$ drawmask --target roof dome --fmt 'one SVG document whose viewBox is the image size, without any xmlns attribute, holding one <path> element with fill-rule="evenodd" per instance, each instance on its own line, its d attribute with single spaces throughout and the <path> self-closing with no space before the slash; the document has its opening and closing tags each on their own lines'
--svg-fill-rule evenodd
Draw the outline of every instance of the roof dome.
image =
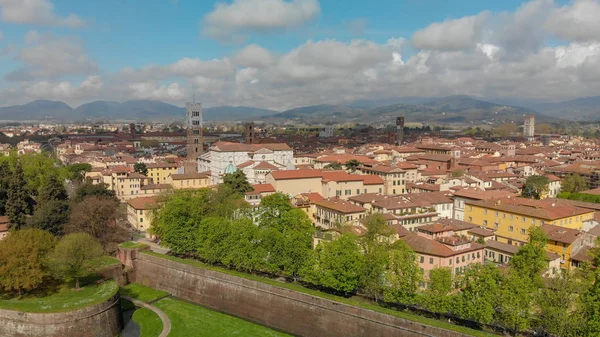
<svg viewBox="0 0 600 337">
<path fill-rule="evenodd" d="M 237 168 L 231 163 L 225 168 L 224 173 L 227 174 L 231 174 L 236 172 L 237 170 Z"/>
</svg>

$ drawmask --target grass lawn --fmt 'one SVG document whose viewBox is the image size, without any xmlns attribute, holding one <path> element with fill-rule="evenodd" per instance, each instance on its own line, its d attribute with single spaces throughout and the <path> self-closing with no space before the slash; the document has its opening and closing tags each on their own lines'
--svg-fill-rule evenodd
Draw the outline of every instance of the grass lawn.
<svg viewBox="0 0 600 337">
<path fill-rule="evenodd" d="M 116 265 L 121 263 L 120 260 L 114 257 L 106 255 L 99 258 L 95 261 L 98 263 L 98 269 L 102 269 L 111 266 Z"/>
<path fill-rule="evenodd" d="M 144 308 L 140 308 L 135 311 L 131 319 L 140 326 L 141 332 L 140 337 L 155 337 L 159 336 L 162 331 L 163 327 L 162 321 L 157 314 L 148 309 Z"/>
<path fill-rule="evenodd" d="M 117 284 L 113 279 L 100 284 L 89 284 L 79 290 L 66 287 L 61 288 L 57 292 L 43 296 L 26 296 L 20 299 L 8 299 L 0 297 L 0 308 L 5 309 L 27 312 L 47 313 L 54 312 L 63 312 L 78 309 L 102 302 L 116 294 L 119 288 Z"/>
<path fill-rule="evenodd" d="M 168 292 L 158 290 L 148 287 L 142 285 L 137 283 L 132 283 L 120 288 L 120 292 L 122 295 L 130 297 L 143 302 L 150 302 L 157 299 L 168 295 Z"/>
<path fill-rule="evenodd" d="M 124 242 L 120 244 L 119 243 L 119 247 L 124 248 L 140 248 L 147 247 L 147 245 L 142 243 L 131 241 L 127 241 L 129 242 Z"/>
<path fill-rule="evenodd" d="M 290 336 L 262 326 L 204 308 L 200 306 L 177 300 L 170 298 L 165 298 L 153 304 L 165 312 L 171 321 L 172 327 L 169 337 L 224 337 L 236 335 L 247 337 L 280 336 Z"/>
<path fill-rule="evenodd" d="M 199 261 L 188 259 L 184 259 L 172 256 L 156 253 L 149 251 L 142 251 L 141 253 L 147 254 L 202 268 L 216 271 L 268 284 L 275 286 L 292 290 L 327 299 L 370 310 L 387 314 L 425 324 L 463 333 L 474 336 L 481 337 L 496 337 L 499 335 L 489 332 L 472 329 L 465 327 L 403 311 L 399 311 L 385 308 L 371 303 L 359 298 L 347 298 L 326 293 L 304 287 L 296 283 L 285 283 L 267 278 L 235 271 L 210 265 L 205 264 Z"/>
</svg>

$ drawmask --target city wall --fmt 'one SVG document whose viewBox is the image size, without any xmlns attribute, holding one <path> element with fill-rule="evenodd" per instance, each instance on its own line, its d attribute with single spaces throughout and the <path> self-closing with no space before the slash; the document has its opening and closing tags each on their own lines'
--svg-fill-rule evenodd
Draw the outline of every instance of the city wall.
<svg viewBox="0 0 600 337">
<path fill-rule="evenodd" d="M 122 329 L 122 324 L 121 310 L 119 304 L 119 295 L 118 293 L 109 299 L 101 303 L 80 309 L 67 312 L 57 313 L 27 313 L 9 310 L 0 309 L 0 337 L 113 337 L 118 336 Z"/>
<path fill-rule="evenodd" d="M 133 268 L 129 275 L 129 281 L 135 282 L 171 293 L 175 296 L 221 312 L 235 316 L 288 333 L 305 337 L 320 336 L 341 337 L 383 337 L 388 336 L 419 337 L 429 336 L 442 337 L 466 337 L 467 335 L 352 306 L 294 291 L 214 271 L 203 269 L 163 258 L 130 250 L 130 252 L 121 252 L 119 256 L 126 262 L 130 263 Z"/>
</svg>

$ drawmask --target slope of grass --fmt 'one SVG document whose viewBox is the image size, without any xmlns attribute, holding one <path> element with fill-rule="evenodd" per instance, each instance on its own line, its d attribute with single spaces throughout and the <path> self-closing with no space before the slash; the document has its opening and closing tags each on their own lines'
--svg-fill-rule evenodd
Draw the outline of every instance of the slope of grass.
<svg viewBox="0 0 600 337">
<path fill-rule="evenodd" d="M 90 284 L 78 290 L 65 287 L 59 289 L 58 291 L 43 295 L 34 295 L 26 296 L 20 299 L 16 298 L 8 298 L 0 297 L 0 308 L 5 309 L 27 312 L 45 313 L 69 311 L 82 308 L 103 302 L 116 294 L 119 288 L 117 284 L 113 279 L 99 284 Z"/>
<path fill-rule="evenodd" d="M 168 292 L 158 290 L 148 287 L 142 285 L 137 283 L 132 283 L 120 288 L 120 292 L 122 295 L 130 297 L 143 302 L 150 302 L 162 297 L 168 295 Z"/>
<path fill-rule="evenodd" d="M 200 306 L 177 300 L 170 298 L 165 298 L 155 303 L 154 305 L 165 312 L 171 321 L 172 326 L 169 337 L 224 337 L 237 335 L 247 337 L 289 336 L 268 328 L 245 321 L 241 319 L 206 309 Z"/>
<path fill-rule="evenodd" d="M 103 269 L 111 266 L 121 264 L 120 260 L 116 258 L 111 256 L 106 255 L 97 259 L 96 261 L 98 268 L 99 269 Z"/>
<path fill-rule="evenodd" d="M 163 327 L 162 321 L 157 314 L 150 310 L 145 308 L 140 308 L 135 311 L 132 317 L 132 319 L 135 323 L 139 325 L 141 332 L 140 337 L 158 337 L 162 331 Z"/>
<path fill-rule="evenodd" d="M 131 241 L 127 241 L 129 242 L 124 242 L 120 244 L 119 243 L 119 247 L 124 248 L 142 248 L 147 247 L 147 245 L 142 243 Z"/>
<path fill-rule="evenodd" d="M 435 319 L 422 316 L 408 312 L 389 309 L 358 298 L 347 298 L 307 288 L 297 283 L 286 283 L 267 278 L 235 271 L 211 265 L 206 264 L 196 260 L 186 259 L 161 254 L 150 251 L 142 251 L 142 253 L 171 260 L 177 262 L 223 273 L 268 284 L 274 286 L 292 290 L 315 296 L 382 313 L 433 326 L 445 329 L 459 332 L 478 337 L 496 337 L 499 335 L 480 330 L 477 330 Z"/>
</svg>

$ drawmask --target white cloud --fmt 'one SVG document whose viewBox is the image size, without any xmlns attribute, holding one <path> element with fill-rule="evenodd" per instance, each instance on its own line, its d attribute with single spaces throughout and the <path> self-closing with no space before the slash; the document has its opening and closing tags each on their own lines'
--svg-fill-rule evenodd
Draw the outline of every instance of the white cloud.
<svg viewBox="0 0 600 337">
<path fill-rule="evenodd" d="M 85 21 L 75 14 L 71 13 L 64 17 L 56 14 L 54 10 L 54 4 L 48 0 L 0 0 L 0 17 L 2 21 L 14 23 L 71 27 L 81 27 L 85 25 Z"/>
<path fill-rule="evenodd" d="M 411 41 L 415 47 L 421 49 L 444 50 L 459 50 L 472 48 L 480 39 L 484 22 L 490 14 L 486 12 L 483 12 L 475 16 L 470 16 L 457 19 L 450 19 L 440 23 L 434 23 L 421 30 L 413 34 Z"/>
<path fill-rule="evenodd" d="M 25 43 L 28 44 L 34 44 L 40 42 L 40 41 L 42 37 L 40 33 L 36 30 L 29 30 L 25 35 Z"/>
<path fill-rule="evenodd" d="M 568 40 L 581 41 L 600 41 L 600 2 L 596 0 L 577 0 L 570 4 L 556 9 L 546 23 L 546 28 L 560 38 Z"/>
<path fill-rule="evenodd" d="M 273 64 L 276 60 L 275 56 L 269 51 L 255 44 L 252 44 L 247 46 L 242 49 L 234 56 L 233 61 L 238 65 L 246 67 L 263 68 Z"/>
<path fill-rule="evenodd" d="M 26 95 L 32 99 L 45 99 L 50 98 L 60 100 L 73 100 L 75 99 L 92 97 L 99 94 L 99 90 L 103 87 L 103 82 L 99 76 L 90 76 L 85 79 L 78 85 L 74 85 L 67 81 L 55 82 L 47 81 L 43 81 L 31 83 L 24 86 L 23 89 Z"/>
<path fill-rule="evenodd" d="M 217 3 L 214 10 L 205 16 L 204 21 L 203 32 L 208 35 L 224 41 L 242 41 L 249 31 L 258 32 L 267 32 L 277 29 L 285 29 L 298 26 L 316 17 L 321 12 L 318 0 L 294 0 L 290 1 L 280 0 L 234 0 L 231 4 L 227 3 Z"/>
<path fill-rule="evenodd" d="M 130 93 L 134 99 L 147 99 L 169 101 L 180 101 L 186 97 L 185 90 L 181 87 L 179 83 L 175 82 L 168 85 L 164 84 L 160 84 L 153 82 L 144 82 L 140 83 L 134 83 L 129 85 Z"/>
<path fill-rule="evenodd" d="M 87 53 L 83 47 L 78 41 L 65 38 L 49 38 L 51 39 L 21 49 L 17 58 L 23 65 L 23 67 L 7 74 L 5 78 L 9 80 L 18 81 L 37 79 L 56 79 L 65 75 L 76 74 L 81 74 L 86 75 L 97 71 L 97 64 L 89 59 Z"/>
</svg>

